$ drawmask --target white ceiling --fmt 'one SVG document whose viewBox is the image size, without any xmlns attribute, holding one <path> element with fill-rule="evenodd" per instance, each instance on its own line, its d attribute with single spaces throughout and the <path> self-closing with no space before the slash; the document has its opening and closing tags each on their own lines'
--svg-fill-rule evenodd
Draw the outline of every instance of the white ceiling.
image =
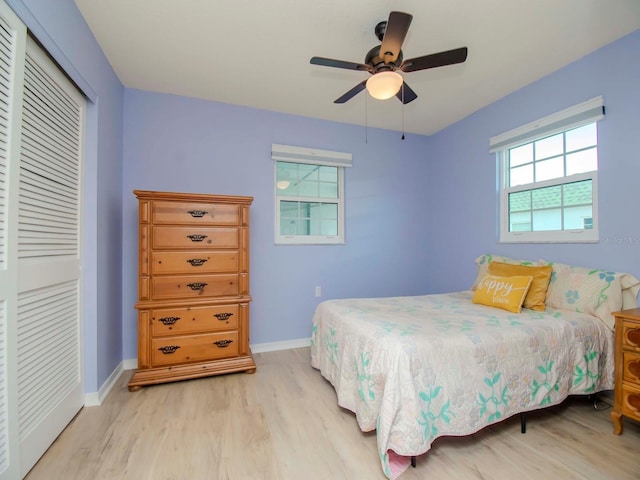
<svg viewBox="0 0 640 480">
<path fill-rule="evenodd" d="M 640 28 L 640 1 L 632 0 L 282 0 L 75 0 L 102 49 L 125 87 L 186 96 L 304 116 L 400 131 L 410 132 L 430 135 L 504 96 L 633 31 Z M 391 9 L 413 14 L 413 21 L 403 45 L 405 59 L 465 46 L 469 48 L 468 60 L 462 64 L 402 74 L 419 98 L 403 107 L 396 98 L 384 101 L 374 100 L 364 91 L 343 105 L 333 104 L 334 100 L 370 75 L 364 72 L 310 65 L 312 55 L 362 63 L 368 50 L 379 43 L 374 33 L 375 24 L 387 18 Z"/>
</svg>

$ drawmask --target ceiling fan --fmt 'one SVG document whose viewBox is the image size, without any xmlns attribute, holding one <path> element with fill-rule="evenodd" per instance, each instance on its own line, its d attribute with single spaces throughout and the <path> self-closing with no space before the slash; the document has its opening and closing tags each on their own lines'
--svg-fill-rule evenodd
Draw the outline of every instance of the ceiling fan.
<svg viewBox="0 0 640 480">
<path fill-rule="evenodd" d="M 466 60 L 468 51 L 467 47 L 459 48 L 414 58 L 403 61 L 402 45 L 412 20 L 412 15 L 401 12 L 392 11 L 387 21 L 379 22 L 375 28 L 375 34 L 382 43 L 374 47 L 367 53 L 364 63 L 357 63 L 320 57 L 311 57 L 310 64 L 369 72 L 372 76 L 368 79 L 363 81 L 334 101 L 334 103 L 344 103 L 366 88 L 373 97 L 379 99 L 387 99 L 395 95 L 402 103 L 406 104 L 416 99 L 417 95 L 395 70 L 399 70 L 406 73 L 460 63 Z"/>
</svg>

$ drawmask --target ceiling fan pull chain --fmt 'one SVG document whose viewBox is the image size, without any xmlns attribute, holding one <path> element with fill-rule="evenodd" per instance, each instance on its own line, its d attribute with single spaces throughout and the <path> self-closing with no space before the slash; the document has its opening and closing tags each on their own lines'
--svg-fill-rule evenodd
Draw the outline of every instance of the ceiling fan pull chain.
<svg viewBox="0 0 640 480">
<path fill-rule="evenodd" d="M 405 87 L 404 82 L 401 88 L 401 97 L 402 118 L 402 133 L 401 140 L 405 140 L 405 115 L 404 117 L 405 104 L 404 99 Z"/>
<path fill-rule="evenodd" d="M 368 144 L 368 113 L 367 109 L 368 103 L 368 95 L 365 94 L 365 144 Z"/>
</svg>

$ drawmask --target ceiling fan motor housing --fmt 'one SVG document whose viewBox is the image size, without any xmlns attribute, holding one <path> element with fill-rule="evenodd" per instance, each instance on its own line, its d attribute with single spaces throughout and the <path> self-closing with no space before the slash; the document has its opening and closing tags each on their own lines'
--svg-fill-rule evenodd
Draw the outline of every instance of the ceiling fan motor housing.
<svg viewBox="0 0 640 480">
<path fill-rule="evenodd" d="M 394 62 L 385 63 L 384 59 L 380 55 L 381 44 L 372 48 L 367 54 L 365 58 L 365 64 L 372 66 L 374 72 L 372 73 L 377 73 L 381 71 L 395 71 L 398 66 L 402 64 L 403 57 L 402 50 L 399 51 L 396 61 Z"/>
</svg>

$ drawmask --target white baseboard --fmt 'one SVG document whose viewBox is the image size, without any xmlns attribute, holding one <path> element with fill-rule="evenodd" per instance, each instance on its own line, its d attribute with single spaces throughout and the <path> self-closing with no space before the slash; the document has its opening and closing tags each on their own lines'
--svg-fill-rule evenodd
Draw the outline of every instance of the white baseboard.
<svg viewBox="0 0 640 480">
<path fill-rule="evenodd" d="M 113 387 L 122 373 L 127 370 L 132 370 L 137 368 L 137 358 L 123 360 L 116 368 L 102 386 L 98 392 L 85 393 L 84 407 L 99 406 L 106 397 Z M 252 353 L 262 353 L 274 351 L 306 347 L 310 347 L 310 338 L 303 338 L 292 340 L 255 344 L 251 345 Z"/>
<path fill-rule="evenodd" d="M 274 351 L 292 349 L 296 348 L 309 347 L 310 345 L 311 338 L 303 338 L 301 339 L 297 339 L 278 342 L 274 342 L 255 344 L 251 344 L 251 349 L 252 353 L 262 353 Z"/>
<path fill-rule="evenodd" d="M 123 369 L 126 370 L 132 370 L 137 369 L 138 365 L 137 357 L 132 359 L 127 359 L 123 361 Z"/>
<path fill-rule="evenodd" d="M 116 383 L 122 373 L 126 370 L 125 365 L 126 361 L 122 361 L 114 370 L 109 377 L 100 388 L 98 392 L 85 393 L 84 407 L 98 406 L 101 405 L 103 401 Z"/>
</svg>

